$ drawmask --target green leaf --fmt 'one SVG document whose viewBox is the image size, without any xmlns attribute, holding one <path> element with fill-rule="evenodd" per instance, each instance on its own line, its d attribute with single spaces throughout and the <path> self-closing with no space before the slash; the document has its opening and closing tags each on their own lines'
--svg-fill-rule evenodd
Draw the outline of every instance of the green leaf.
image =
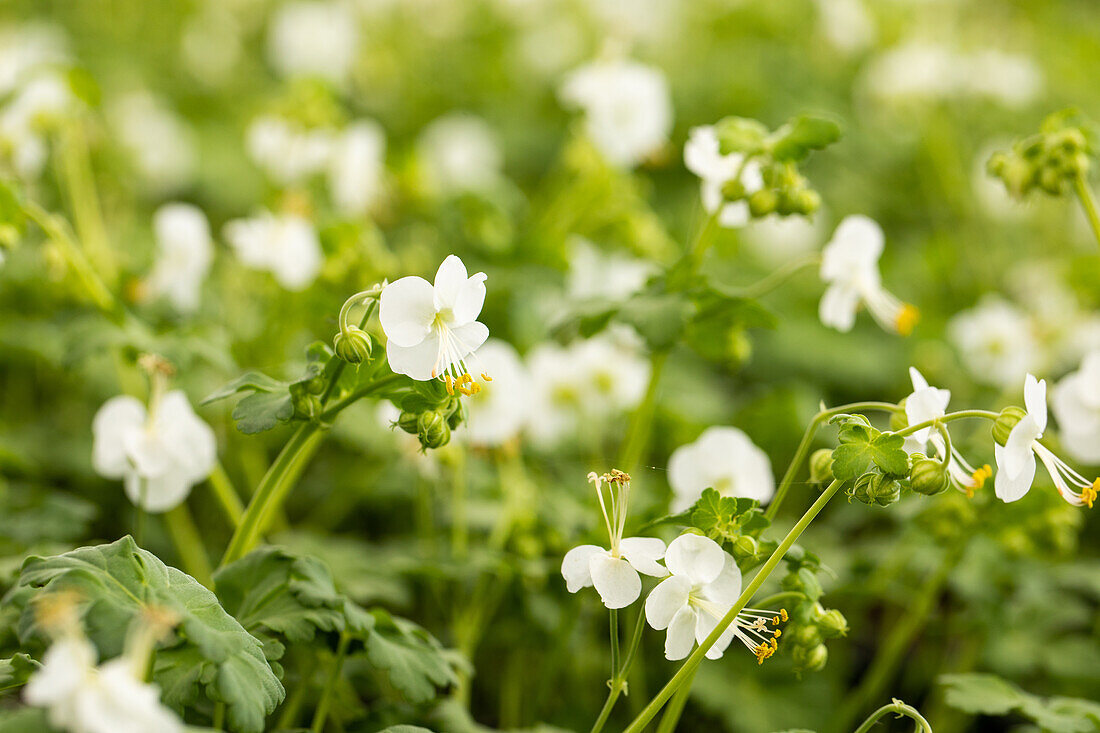
<svg viewBox="0 0 1100 733">
<path fill-rule="evenodd" d="M 741 497 L 729 497 L 721 496 L 718 491 L 708 487 L 692 508 L 691 524 L 711 538 L 721 542 L 734 539 L 742 534 L 742 525 L 750 518 L 759 503 L 755 500 Z M 759 526 L 759 518 L 754 522 Z"/>
<path fill-rule="evenodd" d="M 457 684 L 458 679 L 440 644 L 422 628 L 407 620 L 393 617 L 383 609 L 373 609 L 372 614 L 376 623 L 366 639 L 366 657 L 372 665 L 386 673 L 392 685 L 412 703 L 424 703 L 434 699 L 437 689 Z"/>
<path fill-rule="evenodd" d="M 811 151 L 823 149 L 841 138 L 841 130 L 837 123 L 829 119 L 807 115 L 802 115 L 788 122 L 771 136 L 768 142 L 772 157 L 777 161 L 788 161 L 797 162 L 807 157 Z"/>
<path fill-rule="evenodd" d="M 241 399 L 232 412 L 232 416 L 241 432 L 245 434 L 254 434 L 272 429 L 280 423 L 287 422 L 294 416 L 293 400 L 288 391 L 270 393 L 266 392 L 255 392 Z"/>
<path fill-rule="evenodd" d="M 1021 706 L 1027 698 L 1027 694 L 1014 685 L 994 675 L 988 674 L 951 674 L 939 676 L 938 680 L 945 688 L 945 700 L 950 706 L 969 713 L 988 715 L 1004 715 Z"/>
<path fill-rule="evenodd" d="M 769 130 L 763 124 L 753 119 L 731 116 L 720 120 L 715 126 L 715 131 L 719 141 L 721 154 L 726 155 L 735 152 L 745 154 L 755 154 L 763 151 Z"/>
<path fill-rule="evenodd" d="M 26 707 L 5 709 L 0 707 L 0 733 L 52 733 L 57 730 L 49 725 L 45 709 Z"/>
<path fill-rule="evenodd" d="M 172 610 L 181 620 L 171 640 L 156 654 L 154 681 L 161 686 L 165 703 L 179 710 L 195 703 L 203 693 L 211 701 L 226 703 L 230 729 L 250 733 L 263 731 L 265 717 L 273 711 L 286 693 L 264 656 L 261 642 L 251 635 L 220 606 L 215 595 L 186 574 L 163 563 L 127 536 L 113 543 L 79 549 L 52 557 L 30 557 L 24 565 L 18 582 L 2 601 L 21 613 L 17 630 L 22 643 L 44 647 L 45 633 L 38 626 L 32 602 L 44 594 L 66 590 L 79 595 L 85 631 L 105 660 L 121 654 L 128 628 L 142 609 L 152 604 Z"/>
<path fill-rule="evenodd" d="M 645 341 L 651 350 L 660 351 L 667 350 L 677 343 L 686 326 L 695 314 L 696 306 L 682 294 L 674 293 L 641 293 L 632 297 L 620 310 L 617 317 L 619 321 L 632 326 Z"/>
<path fill-rule="evenodd" d="M 257 371 L 250 371 L 233 380 L 203 399 L 200 404 L 205 405 L 227 398 L 243 391 L 247 391 L 269 393 L 282 391 L 287 389 L 289 382 L 277 380 L 267 375 Z"/>
<path fill-rule="evenodd" d="M 24 653 L 18 653 L 7 659 L 0 659 L 0 692 L 20 687 L 25 684 L 30 675 L 39 667 L 38 663 L 28 655 Z"/>
<path fill-rule="evenodd" d="M 422 727 L 410 725 L 392 725 L 377 732 L 380 733 L 434 733 L 430 730 Z"/>
<path fill-rule="evenodd" d="M 829 422 L 841 425 L 838 438 L 841 444 L 834 450 L 832 468 L 834 477 L 841 482 L 852 480 L 864 473 L 872 463 L 888 475 L 903 476 L 908 472 L 908 458 L 903 448 L 904 438 L 894 433 L 883 433 L 872 427 L 863 415 L 836 415 Z"/>
</svg>

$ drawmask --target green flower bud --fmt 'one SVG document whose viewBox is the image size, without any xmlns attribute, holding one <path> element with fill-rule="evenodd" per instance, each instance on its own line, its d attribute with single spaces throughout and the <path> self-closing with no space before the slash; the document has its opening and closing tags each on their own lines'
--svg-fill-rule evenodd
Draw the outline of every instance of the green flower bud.
<svg viewBox="0 0 1100 733">
<path fill-rule="evenodd" d="M 319 374 L 301 383 L 301 384 L 305 391 L 312 395 L 319 395 L 323 393 L 327 385 L 327 381 L 323 374 Z"/>
<path fill-rule="evenodd" d="M 351 326 L 346 330 L 339 332 L 334 339 L 334 349 L 338 357 L 351 364 L 359 364 L 370 359 L 372 351 L 372 340 L 366 332 L 356 326 Z"/>
<path fill-rule="evenodd" d="M 733 178 L 723 183 L 722 190 L 722 196 L 725 201 L 737 201 L 745 197 L 746 193 L 744 184 L 738 178 Z"/>
<path fill-rule="evenodd" d="M 824 639 L 823 635 L 816 624 L 806 624 L 798 627 L 792 636 L 792 641 L 795 646 L 805 649 L 811 649 L 821 644 Z"/>
<path fill-rule="evenodd" d="M 821 197 L 816 191 L 807 188 L 803 188 L 792 195 L 791 205 L 795 213 L 803 215 L 809 215 L 814 213 L 820 208 L 821 202 Z"/>
<path fill-rule="evenodd" d="M 742 560 L 756 557 L 759 552 L 759 545 L 756 539 L 747 535 L 742 535 L 737 538 L 733 544 L 733 554 L 735 559 Z"/>
<path fill-rule="evenodd" d="M 1016 424 L 1026 416 L 1026 410 L 1017 406 L 1010 406 L 1003 409 L 994 422 L 992 428 L 992 435 L 996 443 L 1003 446 L 1006 444 L 1009 434 Z"/>
<path fill-rule="evenodd" d="M 810 481 L 820 484 L 830 483 L 833 479 L 832 467 L 833 453 L 832 449 L 819 449 L 812 454 L 810 460 Z"/>
<path fill-rule="evenodd" d="M 1047 193 L 1051 195 L 1059 195 L 1063 192 L 1064 176 L 1056 167 L 1045 167 L 1040 170 L 1038 182 L 1040 187 Z"/>
<path fill-rule="evenodd" d="M 320 415 L 322 411 L 322 406 L 319 398 L 316 394 L 311 394 L 303 390 L 299 391 L 291 390 L 292 403 L 294 408 L 294 417 L 300 419 L 311 420 Z"/>
<path fill-rule="evenodd" d="M 950 484 L 945 465 L 938 460 L 926 457 L 921 454 L 917 453 L 912 455 L 912 467 L 910 473 L 910 488 L 914 491 L 924 495 L 931 496 L 945 491 Z"/>
<path fill-rule="evenodd" d="M 779 196 L 774 190 L 768 189 L 762 189 L 753 193 L 748 199 L 750 212 L 753 218 L 762 218 L 775 211 L 779 202 Z"/>
<path fill-rule="evenodd" d="M 849 494 L 852 497 L 868 505 L 877 504 L 881 506 L 887 506 L 897 501 L 900 497 L 900 484 L 895 480 L 875 471 L 871 471 L 857 478 Z"/>
<path fill-rule="evenodd" d="M 423 448 L 428 449 L 440 448 L 448 443 L 451 435 L 451 431 L 447 423 L 447 416 L 437 411 L 431 411 L 420 414 L 418 421 L 418 438 Z"/>
<path fill-rule="evenodd" d="M 828 651 L 824 644 L 820 644 L 815 647 L 795 647 L 792 652 L 792 657 L 796 671 L 819 671 L 826 666 L 828 655 Z"/>
<path fill-rule="evenodd" d="M 844 636 L 848 633 L 848 625 L 845 617 L 838 609 L 831 609 L 822 613 L 817 619 L 817 627 L 825 638 L 832 638 Z"/>
<path fill-rule="evenodd" d="M 395 424 L 405 432 L 409 434 L 417 434 L 419 430 L 419 415 L 411 412 L 402 412 Z"/>
</svg>

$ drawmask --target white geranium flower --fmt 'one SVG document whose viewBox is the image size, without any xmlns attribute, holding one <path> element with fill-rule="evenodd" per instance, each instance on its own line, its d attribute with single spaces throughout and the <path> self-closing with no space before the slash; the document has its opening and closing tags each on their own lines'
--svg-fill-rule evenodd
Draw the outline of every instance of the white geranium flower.
<svg viewBox="0 0 1100 733">
<path fill-rule="evenodd" d="M 194 176 L 197 156 L 193 133 L 183 120 L 161 100 L 146 92 L 134 92 L 114 102 L 108 110 L 108 118 L 123 147 L 127 150 L 144 182 L 157 193 L 175 191 L 187 185 Z"/>
<path fill-rule="evenodd" d="M 175 203 L 164 205 L 157 210 L 153 218 L 153 227 L 157 245 L 157 259 L 149 280 L 149 287 L 154 295 L 166 297 L 179 311 L 192 312 L 198 308 L 202 285 L 210 268 L 213 256 L 213 246 L 208 222 L 204 213 L 196 207 L 188 204 Z"/>
<path fill-rule="evenodd" d="M 565 80 L 559 93 L 564 105 L 584 111 L 586 133 L 611 165 L 632 168 L 666 143 L 672 126 L 672 104 L 666 80 L 658 70 L 633 61 L 614 59 L 593 62 L 573 71 Z"/>
<path fill-rule="evenodd" d="M 136 505 L 151 513 L 160 513 L 170 510 L 185 500 L 193 485 L 203 481 L 212 471 L 216 462 L 216 441 L 212 429 L 194 413 L 184 393 L 176 390 L 161 395 L 155 385 L 149 409 L 138 400 L 129 396 L 118 396 L 110 399 L 98 411 L 93 422 L 93 466 L 100 475 L 110 479 L 123 479 L 126 495 Z"/>
<path fill-rule="evenodd" d="M 618 301 L 624 300 L 641 290 L 656 270 L 652 263 L 622 254 L 603 253 L 593 243 L 581 236 L 573 236 L 569 243 L 569 270 L 567 278 L 567 292 L 570 299 L 602 298 Z"/>
<path fill-rule="evenodd" d="M 457 256 L 449 255 L 439 267 L 433 284 L 420 277 L 408 276 L 389 284 L 382 292 L 380 303 L 380 322 L 388 340 L 387 355 L 393 372 L 404 374 L 421 381 L 445 377 L 449 388 L 456 381 L 461 389 L 473 380 L 463 360 L 478 349 L 488 338 L 488 328 L 476 320 L 481 311 L 486 293 L 484 272 L 469 276 L 465 266 Z"/>
<path fill-rule="evenodd" d="M 267 212 L 261 212 L 251 218 L 234 220 L 227 223 L 223 230 L 224 235 L 243 263 L 251 268 L 269 271 L 284 288 L 291 291 L 300 291 L 309 286 L 320 272 L 324 258 L 318 237 L 311 222 L 295 214 L 281 214 L 277 216 Z"/>
<path fill-rule="evenodd" d="M 493 131 L 483 119 L 467 113 L 450 113 L 433 121 L 422 131 L 417 144 L 418 157 L 427 184 L 432 190 L 444 195 L 483 191 L 492 187 L 500 180 L 503 163 L 503 155 L 498 141 Z"/>
<path fill-rule="evenodd" d="M 1054 387 L 1052 394 L 1052 406 L 1059 423 L 1061 441 L 1067 453 L 1075 459 L 1090 464 L 1100 464 L 1100 348 L 1086 355 L 1078 370 L 1067 375 Z"/>
<path fill-rule="evenodd" d="M 995 443 L 994 448 L 998 470 L 995 482 L 996 495 L 1006 502 L 1016 501 L 1024 496 L 1030 489 L 1036 472 L 1036 455 L 1042 461 L 1059 492 L 1066 501 L 1075 506 L 1087 505 L 1091 507 L 1096 498 L 1100 479 L 1091 483 L 1039 442 L 1047 426 L 1046 380 L 1038 380 L 1029 373 L 1025 378 L 1024 399 L 1027 413 L 1011 431 L 1004 446 Z"/>
<path fill-rule="evenodd" d="M 706 488 L 713 488 L 724 496 L 747 497 L 767 504 L 775 492 L 775 481 L 767 455 L 741 430 L 731 427 L 711 427 L 704 431 L 695 442 L 677 448 L 670 457 L 668 467 L 669 481 L 674 493 L 672 512 L 679 512 L 688 508 L 698 500 Z"/>
<path fill-rule="evenodd" d="M 0 30 L 0 96 L 4 96 L 12 92 L 28 78 L 43 67 L 56 66 L 66 62 L 68 57 L 67 42 L 63 31 L 55 25 L 37 22 L 8 26 Z"/>
<path fill-rule="evenodd" d="M 63 78 L 54 73 L 44 73 L 28 80 L 4 106 L 0 114 L 0 149 L 6 148 L 10 163 L 16 173 L 25 178 L 35 179 L 42 171 L 48 154 L 47 135 L 77 104 L 76 98 Z"/>
<path fill-rule="evenodd" d="M 796 216 L 781 216 L 774 214 L 751 220 L 743 230 L 744 237 L 757 256 L 766 262 L 779 266 L 817 250 L 824 236 L 824 218 L 820 210 L 814 217 Z"/>
<path fill-rule="evenodd" d="M 665 554 L 665 563 L 670 575 L 655 587 L 645 601 L 646 621 L 656 630 L 666 630 L 665 657 L 674 661 L 687 657 L 697 642 L 702 643 L 735 604 L 742 592 L 742 576 L 734 558 L 708 537 L 685 533 L 670 543 Z M 775 613 L 747 609 L 726 629 L 705 655 L 710 659 L 719 659 L 733 639 L 738 638 L 761 662 L 773 654 L 777 646 L 778 629 L 767 629 L 767 623 L 777 625 L 780 619 L 786 620 L 786 611 Z"/>
<path fill-rule="evenodd" d="M 866 216 L 854 215 L 845 218 L 839 225 L 822 252 L 821 277 L 828 286 L 820 301 L 819 315 L 823 324 L 843 332 L 849 331 L 854 324 L 856 311 L 862 301 L 881 328 L 905 335 L 910 334 L 920 314 L 915 307 L 902 302 L 882 287 L 877 263 L 884 249 L 884 235 L 878 224 Z"/>
<path fill-rule="evenodd" d="M 511 345 L 501 340 L 488 339 L 476 353 L 481 367 L 492 377 L 491 382 L 484 383 L 477 397 L 468 403 L 469 414 L 465 422 L 470 443 L 479 446 L 500 446 L 519 435 L 528 417 L 530 405 L 529 397 L 531 388 L 530 377 L 519 356 Z"/>
<path fill-rule="evenodd" d="M 694 127 L 684 148 L 685 167 L 701 178 L 701 196 L 705 210 L 711 214 L 718 212 L 718 223 L 724 227 L 742 227 L 750 221 L 750 214 L 747 201 L 723 202 L 722 188 L 725 184 L 734 179 L 740 180 L 746 192 L 751 194 L 763 187 L 763 181 L 758 162 L 751 160 L 745 163 L 744 156 L 739 153 L 722 154 L 716 131 L 713 126 Z"/>
<path fill-rule="evenodd" d="M 905 399 L 905 412 L 908 424 L 915 425 L 944 417 L 950 398 L 950 390 L 931 387 L 916 368 L 910 367 L 910 375 L 914 391 Z M 970 495 L 977 489 L 981 488 L 992 473 L 988 464 L 979 469 L 974 469 L 952 445 L 947 467 L 949 478 L 954 486 Z M 943 435 L 932 427 L 920 429 L 906 438 L 906 451 L 910 453 L 919 451 L 925 453 L 927 444 L 931 442 L 936 456 L 942 459 L 947 451 L 947 446 Z"/>
<path fill-rule="evenodd" d="M 331 130 L 323 128 L 307 129 L 278 116 L 266 115 L 253 119 L 246 132 L 246 148 L 250 157 L 274 182 L 282 186 L 300 184 L 324 169 L 333 154 L 334 134 Z"/>
<path fill-rule="evenodd" d="M 610 539 L 610 550 L 593 545 L 581 545 L 570 550 L 563 559 L 561 571 L 570 593 L 575 593 L 586 587 L 594 587 L 608 609 L 618 609 L 630 605 L 639 597 L 641 590 L 640 573 L 656 577 L 664 576 L 666 571 L 659 563 L 665 552 L 664 542 L 656 538 L 623 538 L 629 500 L 630 478 L 618 471 L 601 477 L 593 473 L 587 478 L 594 484 Z M 608 486 L 608 498 L 605 502 L 603 487 L 605 480 Z"/>
<path fill-rule="evenodd" d="M 861 0 L 817 0 L 816 4 L 821 32 L 833 47 L 846 54 L 853 54 L 864 50 L 874 43 L 876 35 L 876 28 L 874 20 Z"/>
<path fill-rule="evenodd" d="M 1014 305 L 996 296 L 986 296 L 973 308 L 956 314 L 948 323 L 948 336 L 959 352 L 963 363 L 975 379 L 983 383 L 1007 389 L 1030 370 L 1042 364 L 1044 358 L 1028 317 Z"/>
<path fill-rule="evenodd" d="M 336 139 L 332 145 L 328 165 L 328 185 L 335 207 L 345 216 L 359 216 L 365 213 L 381 193 L 384 181 L 386 140 L 384 131 L 380 125 L 372 120 L 361 119 L 348 126 Z"/>
<path fill-rule="evenodd" d="M 271 20 L 267 41 L 267 56 L 272 65 L 283 77 L 315 76 L 343 86 L 350 75 L 359 41 L 357 19 L 343 3 L 318 0 L 286 2 L 279 6 Z"/>
</svg>

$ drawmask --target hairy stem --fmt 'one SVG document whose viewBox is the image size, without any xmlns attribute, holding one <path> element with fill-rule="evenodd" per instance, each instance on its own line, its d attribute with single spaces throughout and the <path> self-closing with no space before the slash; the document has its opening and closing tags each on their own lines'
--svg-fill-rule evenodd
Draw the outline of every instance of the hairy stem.
<svg viewBox="0 0 1100 733">
<path fill-rule="evenodd" d="M 818 265 L 820 261 L 820 255 L 815 254 L 804 258 L 793 260 L 781 266 L 771 273 L 760 280 L 737 291 L 738 296 L 746 298 L 758 298 L 770 292 L 804 268 Z"/>
<path fill-rule="evenodd" d="M 898 717 L 909 717 L 916 723 L 918 733 L 933 733 L 932 727 L 917 709 L 895 698 L 890 704 L 881 707 L 873 713 L 856 729 L 854 733 L 867 733 L 879 719 L 888 714 L 893 713 Z"/>
<path fill-rule="evenodd" d="M 1087 181 L 1084 172 L 1077 174 L 1074 180 L 1074 185 L 1076 193 L 1084 209 L 1096 240 L 1100 245 L 1100 215 L 1094 195 Z"/>
</svg>

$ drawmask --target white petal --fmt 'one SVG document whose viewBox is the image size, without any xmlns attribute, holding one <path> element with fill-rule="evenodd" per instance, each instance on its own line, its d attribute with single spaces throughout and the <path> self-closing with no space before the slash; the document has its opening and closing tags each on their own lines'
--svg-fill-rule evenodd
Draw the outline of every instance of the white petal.
<svg viewBox="0 0 1100 733">
<path fill-rule="evenodd" d="M 679 610 L 687 605 L 691 584 L 689 580 L 681 576 L 672 576 L 658 584 L 646 599 L 645 608 L 646 618 L 651 627 L 657 630 L 665 629 Z"/>
<path fill-rule="evenodd" d="M 597 553 L 606 551 L 596 545 L 582 545 L 569 550 L 564 557 L 561 568 L 561 572 L 567 584 L 567 590 L 571 593 L 575 593 L 584 588 L 592 585 L 592 578 L 589 563 L 592 556 Z"/>
<path fill-rule="evenodd" d="M 950 393 L 946 390 L 929 387 L 925 387 L 916 390 L 906 398 L 905 413 L 909 425 L 914 425 L 936 419 L 944 415 L 950 399 Z M 913 433 L 913 437 L 921 443 L 926 443 L 933 428 L 927 427 Z"/>
<path fill-rule="evenodd" d="M 612 557 L 606 553 L 591 555 L 589 562 L 593 584 L 607 608 L 616 609 L 625 607 L 637 600 L 641 591 L 641 582 L 639 574 L 625 559 Z"/>
<path fill-rule="evenodd" d="M 665 557 L 666 566 L 672 574 L 686 577 L 694 584 L 706 584 L 715 580 L 721 572 L 724 566 L 726 554 L 717 543 L 706 537 L 696 534 L 684 534 L 673 540 L 668 546 Z"/>
<path fill-rule="evenodd" d="M 747 201 L 739 201 L 729 202 L 722 205 L 719 215 L 719 224 L 724 228 L 739 228 L 747 225 L 751 217 L 749 207 Z"/>
<path fill-rule="evenodd" d="M 107 478 L 116 479 L 122 478 L 131 465 L 126 452 L 124 437 L 126 434 L 142 430 L 147 415 L 145 406 L 138 400 L 129 396 L 119 396 L 110 399 L 99 409 L 93 421 L 93 465 L 97 473 Z"/>
<path fill-rule="evenodd" d="M 485 281 L 487 277 L 484 273 L 477 273 L 469 278 L 460 288 L 453 306 L 453 312 L 454 322 L 459 325 L 467 324 L 475 320 L 482 310 L 486 293 Z"/>
<path fill-rule="evenodd" d="M 1047 422 L 1046 386 L 1045 380 L 1038 380 L 1028 372 L 1025 379 L 1024 400 L 1028 415 L 1034 419 L 1039 434 L 1045 431 Z"/>
<path fill-rule="evenodd" d="M 183 469 L 170 469 L 164 474 L 145 479 L 133 471 L 125 477 L 124 485 L 125 493 L 132 503 L 150 513 L 162 513 L 176 507 L 186 499 L 193 485 L 188 479 Z"/>
<path fill-rule="evenodd" d="M 451 330 L 451 337 L 460 347 L 459 358 L 463 358 L 474 352 L 488 339 L 489 331 L 485 324 L 475 321 L 458 327 Z"/>
<path fill-rule="evenodd" d="M 1032 446 L 1041 433 L 1033 417 L 1029 413 L 1011 430 L 1002 453 L 1003 461 L 1000 465 L 1010 478 L 1015 478 L 1024 468 L 1029 461 L 1034 467 L 1034 458 Z"/>
<path fill-rule="evenodd" d="M 722 571 L 717 578 L 703 588 L 702 593 L 707 599 L 724 606 L 732 606 L 740 597 L 742 589 L 742 575 L 733 557 L 729 553 L 725 553 L 725 562 Z"/>
<path fill-rule="evenodd" d="M 383 331 L 390 342 L 405 347 L 411 347 L 421 343 L 430 332 L 432 323 L 436 315 L 432 285 L 421 277 L 408 276 L 391 283 L 383 289 L 380 300 L 380 320 Z"/>
<path fill-rule="evenodd" d="M 619 546 L 620 553 L 637 571 L 653 577 L 664 577 L 668 572 L 658 562 L 664 555 L 666 547 L 663 541 L 657 538 L 632 537 L 621 540 Z"/>
<path fill-rule="evenodd" d="M 921 373 L 914 367 L 910 367 L 909 372 L 914 392 L 930 387 L 928 383 Z"/>
<path fill-rule="evenodd" d="M 685 605 L 679 609 L 669 624 L 666 636 L 665 651 L 666 658 L 673 661 L 683 659 L 689 655 L 694 645 L 695 640 L 694 636 L 697 619 L 696 612 L 689 606 Z"/>
<path fill-rule="evenodd" d="M 697 642 L 701 645 L 718 624 L 721 618 L 715 617 L 704 611 L 699 611 L 695 633 Z M 722 657 L 724 652 L 734 637 L 736 620 L 733 624 L 729 625 L 705 654 L 708 659 L 717 659 Z M 722 607 L 721 611 L 723 616 L 729 607 Z"/>
<path fill-rule="evenodd" d="M 175 459 L 175 463 L 183 470 L 191 483 L 196 483 L 206 478 L 212 471 L 216 462 L 216 439 L 212 429 L 195 414 L 185 394 L 179 390 L 173 390 L 164 395 L 157 408 L 155 418 L 155 430 Z"/>
<path fill-rule="evenodd" d="M 391 341 L 387 346 L 387 357 L 391 368 L 395 373 L 404 374 L 416 380 L 425 381 L 435 378 L 441 374 L 446 365 L 439 364 L 439 339 L 434 333 L 429 335 L 416 345 L 409 347 L 401 346 Z"/>
<path fill-rule="evenodd" d="M 842 332 L 850 331 L 854 324 L 856 312 L 859 301 L 859 293 L 854 289 L 842 284 L 835 284 L 827 288 L 822 297 L 819 306 L 819 318 L 823 324 Z"/>
<path fill-rule="evenodd" d="M 454 255 L 450 255 L 442 262 L 437 271 L 434 282 L 434 303 L 437 310 L 450 309 L 455 309 L 461 290 L 466 286 L 468 279 L 467 269 L 461 259 Z"/>
<path fill-rule="evenodd" d="M 995 478 L 994 487 L 996 496 L 1006 503 L 1015 501 L 1023 497 L 1030 489 L 1035 475 L 1036 467 L 1034 454 L 1029 451 L 1029 459 L 1024 465 L 1018 475 L 1011 477 L 1003 468 L 999 470 Z M 1004 450 L 1000 445 L 994 444 L 994 450 L 998 465 L 1003 466 L 1002 461 Z"/>
<path fill-rule="evenodd" d="M 176 464 L 176 460 L 168 442 L 158 432 L 143 429 L 125 433 L 123 443 L 137 473 L 142 476 L 149 477 L 162 475 L 172 469 Z"/>
</svg>

